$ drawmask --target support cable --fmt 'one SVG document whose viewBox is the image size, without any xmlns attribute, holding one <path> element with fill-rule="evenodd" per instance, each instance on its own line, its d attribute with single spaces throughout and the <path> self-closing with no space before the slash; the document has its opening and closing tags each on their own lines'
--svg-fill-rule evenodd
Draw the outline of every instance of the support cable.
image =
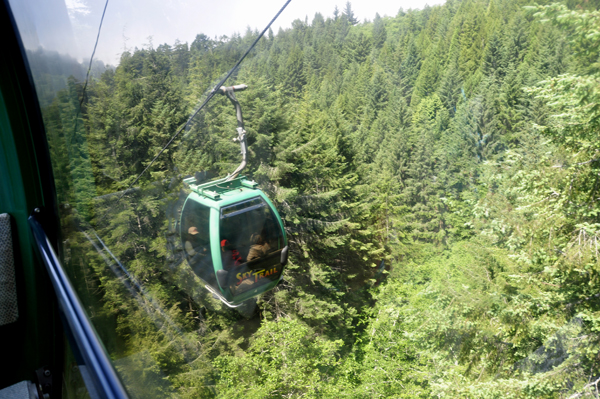
<svg viewBox="0 0 600 399">
<path fill-rule="evenodd" d="M 227 80 L 238 68 L 241 63 L 255 46 L 262 37 L 291 1 L 292 0 L 287 0 L 286 2 L 274 17 L 256 39 L 247 51 L 242 56 L 234 66 L 227 74 L 211 91 L 203 103 L 192 115 L 182 127 L 180 127 L 167 143 L 151 161 L 146 167 L 127 188 L 128 189 L 138 182 L 142 176 L 153 164 L 160 156 L 172 143 L 184 129 L 188 127 L 191 122 L 195 117 L 207 104 L 219 91 L 220 88 Z M 119 201 L 121 200 L 124 194 L 119 197 Z"/>
<path fill-rule="evenodd" d="M 81 109 L 84 101 L 87 88 L 88 84 L 94 56 L 96 51 L 99 40 L 100 35 L 102 26 L 109 0 L 106 0 L 99 26 L 95 43 L 87 71 L 83 89 L 82 92 L 82 96 L 80 100 L 79 105 L 75 119 L 75 124 L 73 134 L 74 138 L 77 130 L 78 118 L 81 113 Z"/>
</svg>

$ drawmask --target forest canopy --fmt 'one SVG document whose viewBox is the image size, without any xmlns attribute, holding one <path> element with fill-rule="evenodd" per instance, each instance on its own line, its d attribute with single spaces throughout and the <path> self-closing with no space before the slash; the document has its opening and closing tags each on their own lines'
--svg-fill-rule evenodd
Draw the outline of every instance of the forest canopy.
<svg viewBox="0 0 600 399">
<path fill-rule="evenodd" d="M 600 15 L 598 2 L 571 0 L 563 4 L 514 0 L 450 0 L 441 5 L 358 22 L 349 3 L 326 18 L 322 13 L 262 38 L 227 85 L 246 83 L 249 89 L 236 95 L 243 107 L 249 146 L 249 162 L 246 172 L 274 202 L 284 220 L 291 256 L 282 283 L 243 312 L 230 310 L 211 297 L 189 270 L 177 238 L 178 213 L 187 192 L 182 178 L 200 173 L 208 179 L 229 174 L 240 162 L 234 110 L 224 96 L 216 96 L 145 173 L 141 174 L 217 82 L 257 37 L 258 31 L 214 39 L 200 33 L 192 43 L 160 44 L 122 53 L 118 67 L 95 71 L 85 90 L 81 76 L 54 76 L 51 70 L 34 75 L 43 107 L 63 225 L 65 263 L 92 320 L 132 397 L 221 397 L 225 398 L 376 397 L 557 398 L 597 397 L 600 374 L 600 268 L 598 248 L 600 229 Z"/>
</svg>

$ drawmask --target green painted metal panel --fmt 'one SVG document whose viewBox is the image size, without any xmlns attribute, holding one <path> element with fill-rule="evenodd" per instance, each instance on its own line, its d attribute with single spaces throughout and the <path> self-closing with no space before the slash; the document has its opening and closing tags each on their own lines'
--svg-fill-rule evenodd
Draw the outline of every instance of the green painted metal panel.
<svg viewBox="0 0 600 399">
<path fill-rule="evenodd" d="M 27 71 L 16 39 L 12 33 L 5 37 L 4 55 L 0 61 L 0 213 L 9 213 L 13 221 L 13 236 L 19 315 L 17 322 L 0 327 L 0 351 L 5 358 L 11 359 L 11 366 L 0 374 L 0 388 L 27 379 L 31 379 L 31 372 L 45 364 L 55 369 L 60 368 L 62 347 L 62 337 L 60 331 L 60 323 L 55 305 L 53 292 L 44 267 L 35 255 L 34 245 L 27 218 L 35 208 L 41 208 L 49 221 L 52 216 L 52 206 L 45 196 L 52 196 L 53 192 L 44 192 L 42 176 L 35 145 L 43 144 L 35 141 L 34 134 L 39 140 L 43 140 L 44 134 L 39 120 L 39 110 L 29 83 Z M 1 26 L 9 27 L 8 10 L 1 8 L 0 15 Z"/>
</svg>

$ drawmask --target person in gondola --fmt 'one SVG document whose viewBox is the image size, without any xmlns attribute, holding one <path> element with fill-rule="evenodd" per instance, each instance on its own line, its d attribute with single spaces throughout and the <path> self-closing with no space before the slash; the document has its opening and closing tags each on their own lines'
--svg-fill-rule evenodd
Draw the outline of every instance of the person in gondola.
<svg viewBox="0 0 600 399">
<path fill-rule="evenodd" d="M 197 227 L 192 226 L 188 228 L 187 235 L 185 243 L 185 249 L 188 255 L 192 257 L 198 254 L 206 255 L 209 249 L 207 243 L 203 242 L 200 235 Z"/>
<path fill-rule="evenodd" d="M 244 262 L 244 261 L 238 250 L 226 239 L 222 239 L 220 243 L 221 245 L 221 255 L 223 270 L 217 272 L 218 274 L 222 273 L 219 281 L 222 287 L 228 286 L 234 293 L 236 288 L 233 280 L 234 280 L 237 270 Z"/>
<path fill-rule="evenodd" d="M 240 254 L 238 250 L 233 247 L 227 239 L 223 239 L 221 242 L 222 257 L 223 265 L 223 269 L 228 270 L 226 271 L 232 270 L 244 263 L 243 259 Z"/>
<path fill-rule="evenodd" d="M 212 267 L 212 259 L 210 251 L 210 246 L 205 234 L 202 234 L 196 226 L 192 225 L 187 229 L 185 237 L 184 249 L 188 257 L 188 261 L 194 272 L 195 273 L 206 281 L 210 281 L 214 280 L 214 273 Z"/>
<path fill-rule="evenodd" d="M 263 235 L 258 233 L 254 233 L 251 237 L 251 246 L 248 254 L 247 261 L 251 261 L 263 257 L 270 251 L 270 247 L 268 243 L 264 240 Z"/>
</svg>

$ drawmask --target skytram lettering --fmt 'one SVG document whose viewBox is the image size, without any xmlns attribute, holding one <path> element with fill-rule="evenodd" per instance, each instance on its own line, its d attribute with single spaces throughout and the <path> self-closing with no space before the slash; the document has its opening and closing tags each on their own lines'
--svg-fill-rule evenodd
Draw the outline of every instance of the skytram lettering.
<svg viewBox="0 0 600 399">
<path fill-rule="evenodd" d="M 236 285 L 240 285 L 244 281 L 248 280 L 248 284 L 253 284 L 264 278 L 272 275 L 278 273 L 278 269 L 279 268 L 275 267 L 270 269 L 264 269 L 239 273 L 236 275 L 237 281 Z"/>
</svg>

